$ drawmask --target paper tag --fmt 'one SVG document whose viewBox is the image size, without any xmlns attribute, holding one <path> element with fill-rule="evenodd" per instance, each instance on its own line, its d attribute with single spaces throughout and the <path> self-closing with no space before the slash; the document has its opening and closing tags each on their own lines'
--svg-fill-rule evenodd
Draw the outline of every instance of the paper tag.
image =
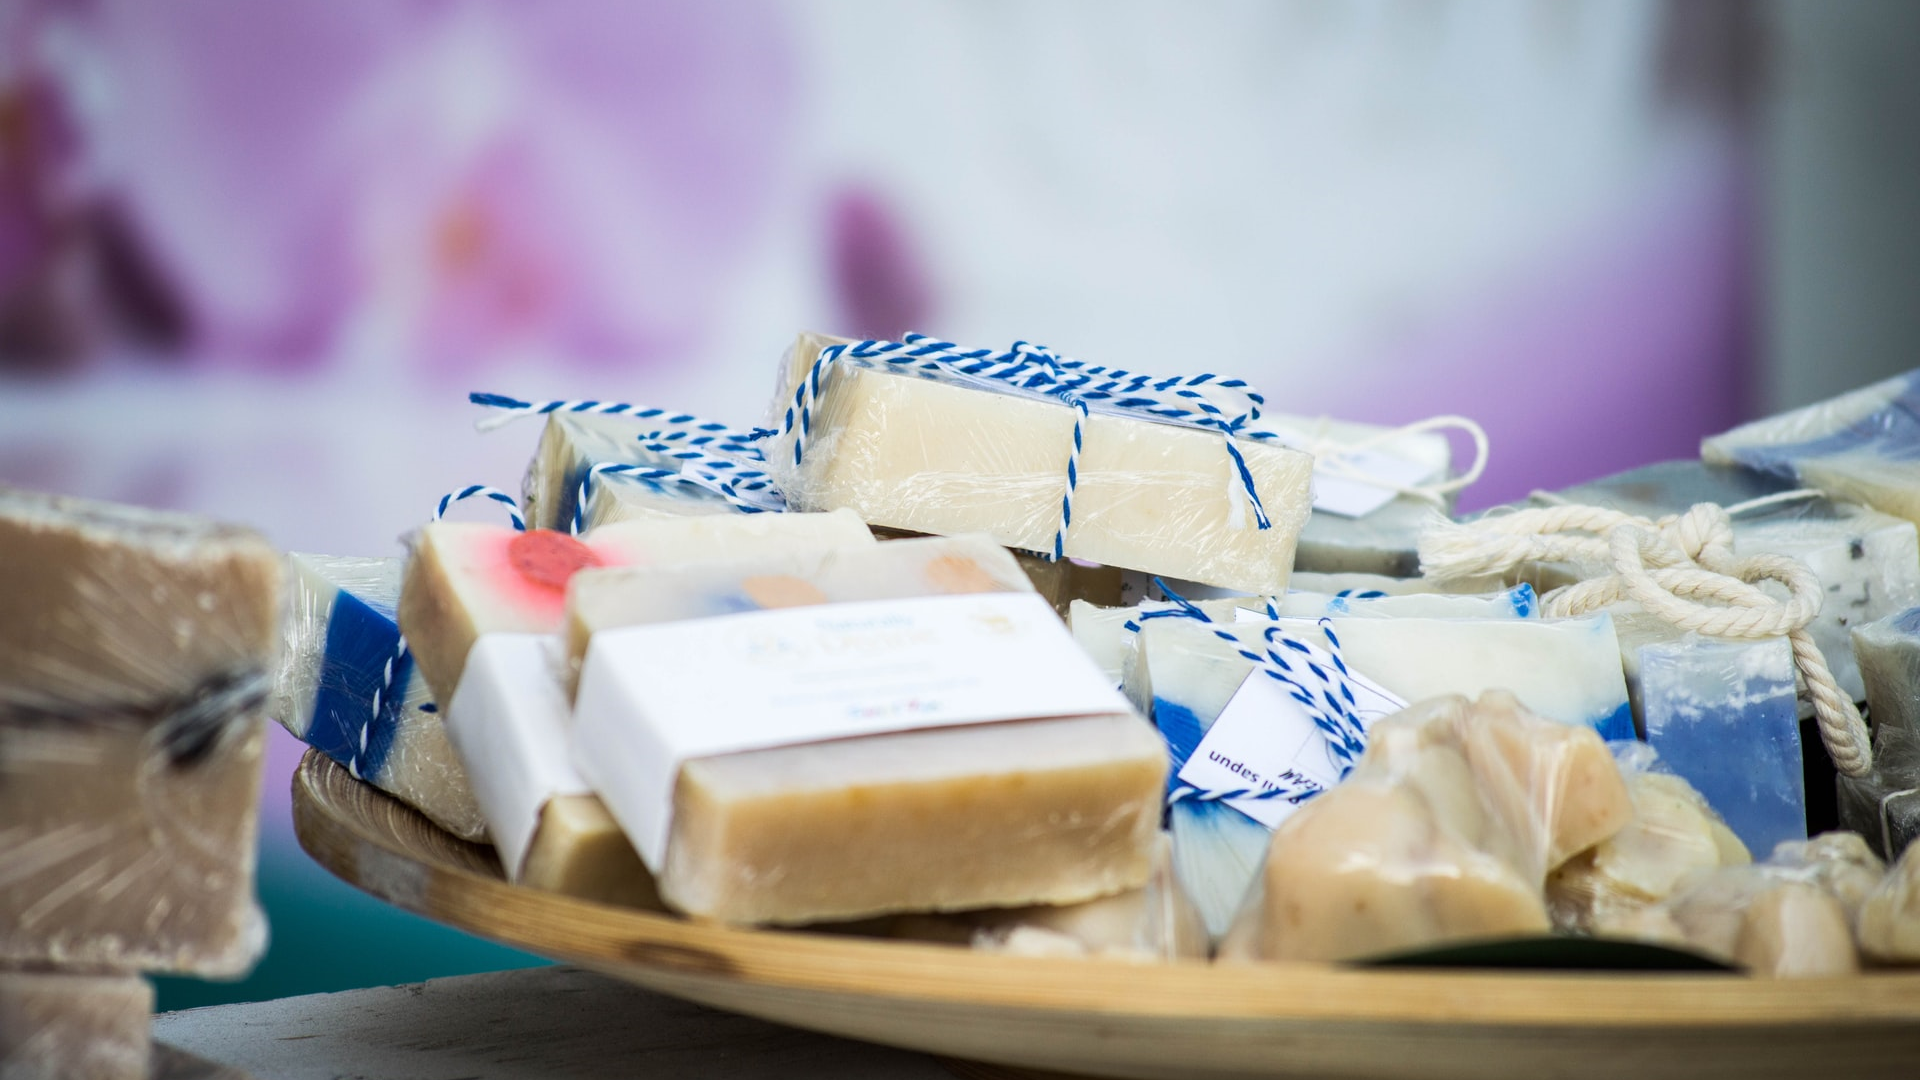
<svg viewBox="0 0 1920 1080">
<path fill-rule="evenodd" d="M 1398 492 L 1392 488 L 1357 480 L 1316 465 L 1313 474 L 1313 506 L 1315 510 L 1352 518 L 1362 517 L 1372 513 L 1398 497 Z M 1403 486 L 1411 486 L 1428 481 L 1435 471 L 1432 467 L 1378 450 L 1358 450 L 1341 453 L 1341 461 L 1358 472 Z M 1309 443 L 1282 435 L 1274 440 L 1299 449 L 1308 449 Z"/>
<path fill-rule="evenodd" d="M 674 786 L 682 763 L 698 757 L 853 736 L 1005 720 L 1128 712 L 1129 705 L 1078 645 L 1045 600 L 1032 593 L 994 593 L 896 599 L 776 610 L 602 631 L 592 637 L 575 703 L 575 762 L 599 792 L 651 868 L 661 868 L 670 829 Z"/>
<path fill-rule="evenodd" d="M 564 649 L 555 635 L 492 633 L 479 636 L 469 653 L 457 688 L 443 715 L 448 737 L 463 763 L 467 779 L 510 879 L 518 880 L 544 806 L 555 796 L 587 793 L 587 784 L 571 764 L 568 746 L 569 708 L 559 673 L 564 667 Z"/>
<path fill-rule="evenodd" d="M 1341 767 L 1305 705 L 1291 696 L 1290 688 L 1256 668 L 1241 684 L 1178 774 L 1179 781 L 1208 790 L 1271 790 L 1277 787 L 1307 786 L 1314 793 L 1332 787 L 1341 778 Z M 1379 718 L 1404 709 L 1407 702 L 1351 670 L 1348 676 L 1355 695 L 1354 713 L 1365 731 Z M 1224 802 L 1271 829 L 1291 815 L 1306 798 L 1224 799 Z M 1305 638 L 1307 633 L 1317 633 L 1317 624 L 1307 620 L 1285 620 L 1306 624 L 1295 637 L 1307 644 L 1314 661 L 1333 668 L 1332 656 Z M 1235 621 L 1268 621 L 1242 608 Z"/>
</svg>

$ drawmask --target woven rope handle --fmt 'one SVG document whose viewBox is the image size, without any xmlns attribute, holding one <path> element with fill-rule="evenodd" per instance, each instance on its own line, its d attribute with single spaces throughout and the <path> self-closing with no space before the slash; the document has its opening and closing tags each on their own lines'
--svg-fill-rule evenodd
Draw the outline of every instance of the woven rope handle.
<svg viewBox="0 0 1920 1080">
<path fill-rule="evenodd" d="M 1608 565 L 1611 572 L 1556 590 L 1542 598 L 1544 612 L 1555 617 L 1577 616 L 1625 599 L 1675 627 L 1709 636 L 1748 639 L 1786 636 L 1810 698 L 1822 740 L 1839 771 L 1857 778 L 1871 771 L 1872 755 L 1869 733 L 1850 695 L 1841 692 L 1821 651 L 1806 628 L 1820 612 L 1825 595 L 1817 575 L 1797 559 L 1768 553 L 1736 558 L 1732 551 L 1732 522 L 1726 508 L 1701 503 L 1680 514 L 1654 520 L 1587 505 L 1566 504 L 1485 518 L 1470 525 L 1436 520 L 1421 534 L 1421 572 L 1439 578 L 1503 574 L 1531 560 Z M 1773 581 L 1786 589 L 1790 597 L 1783 601 L 1757 587 L 1761 581 Z"/>
</svg>

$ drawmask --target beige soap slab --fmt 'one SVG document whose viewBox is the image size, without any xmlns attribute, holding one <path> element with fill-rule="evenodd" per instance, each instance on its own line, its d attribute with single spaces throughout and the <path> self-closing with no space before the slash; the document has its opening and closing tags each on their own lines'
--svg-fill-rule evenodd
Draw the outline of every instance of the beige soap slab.
<svg viewBox="0 0 1920 1080">
<path fill-rule="evenodd" d="M 0 1078 L 7 1080 L 148 1080 L 151 1054 L 150 1026 L 154 994 L 147 981 L 135 975 L 100 975 L 0 970 Z"/>
<path fill-rule="evenodd" d="M 1004 392 L 973 381 L 944 381 L 891 371 L 849 358 L 834 364 L 811 414 L 812 430 L 800 465 L 793 464 L 793 434 L 767 440 L 767 466 L 792 507 L 811 510 L 850 508 L 874 525 L 941 535 L 983 532 L 1008 547 L 1051 553 L 1060 521 L 1076 411 L 1054 399 Z M 1311 456 L 1276 444 L 1244 439 L 1238 443 L 1272 527 L 1258 529 L 1220 432 L 1095 412 L 1084 422 L 1072 521 L 1063 549 L 1068 557 L 1257 593 L 1284 591 L 1297 538 L 1310 510 Z M 790 356 L 786 371 L 810 363 L 824 339 L 805 334 Z M 783 392 L 772 415 L 784 416 L 791 396 Z"/>
<path fill-rule="evenodd" d="M 966 945 L 979 950 L 1013 955 L 1059 957 L 1099 957 L 1141 962 L 1207 959 L 1210 944 L 1203 918 L 1178 882 L 1171 860 L 1171 838 L 1163 832 L 1156 850 L 1153 875 L 1144 887 L 1079 904 L 993 909 L 947 915 L 909 915 L 896 917 L 887 927 L 891 937 Z"/>
<path fill-rule="evenodd" d="M 524 532 L 487 524 L 439 521 L 422 528 L 415 538 L 401 593 L 398 619 L 421 671 L 438 699 L 451 699 L 472 644 L 483 632 L 552 633 L 562 625 L 568 580 L 579 570 L 612 566 L 654 566 L 743 557 L 789 549 L 845 545 L 870 546 L 876 543 L 862 521 L 850 514 L 825 515 L 766 513 L 634 521 L 605 526 L 578 538 L 543 528 Z"/>
<path fill-rule="evenodd" d="M 189 517 L 11 491 L 0 492 L 0 593 L 9 599 L 0 627 L 0 964 L 46 964 L 231 976 L 247 971 L 264 947 L 264 926 L 253 892 L 267 675 L 278 636 L 282 566 L 279 555 L 257 534 Z"/>
<path fill-rule="evenodd" d="M 1389 953 L 1452 941 L 1545 932 L 1550 924 L 1541 885 L 1546 874 L 1573 855 L 1616 834 L 1632 817 L 1628 792 L 1604 745 L 1593 732 L 1531 716 L 1505 692 L 1491 691 L 1472 703 L 1457 697 L 1428 701 L 1375 723 L 1367 752 L 1345 782 L 1312 800 L 1275 830 L 1263 870 L 1222 945 L 1222 958 L 1234 960 L 1336 960 Z"/>
<path fill-rule="evenodd" d="M 1905 963 L 1920 962 L 1920 853 L 1920 845 L 1910 845 L 1894 867 L 1864 900 L 1859 909 L 1858 926 L 1859 945 L 1866 955 L 1882 961 Z"/>
<path fill-rule="evenodd" d="M 674 783 L 657 884 L 666 903 L 688 914 L 740 924 L 797 924 L 900 912 L 1075 903 L 1140 887 L 1149 877 L 1167 761 L 1159 736 L 1115 699 L 1105 714 L 1031 719 L 875 734 L 701 756 L 685 762 Z M 575 708 L 575 762 L 633 837 L 650 808 L 613 750 L 637 740 L 651 722 L 628 705 L 612 661 L 596 661 L 597 635 L 680 621 L 841 603 L 979 594 L 1033 594 L 1010 554 L 983 536 L 892 541 L 867 550 L 819 550 L 746 563 L 710 564 L 670 572 L 630 568 L 583 573 L 573 584 L 569 632 L 575 651 L 589 651 Z M 1050 614 L 1029 629 L 1067 636 Z"/>
</svg>

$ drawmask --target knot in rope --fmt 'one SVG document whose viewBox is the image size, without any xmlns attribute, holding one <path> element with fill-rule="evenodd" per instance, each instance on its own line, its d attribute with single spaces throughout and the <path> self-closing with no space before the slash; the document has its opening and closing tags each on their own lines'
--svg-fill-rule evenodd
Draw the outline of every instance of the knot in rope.
<svg viewBox="0 0 1920 1080">
<path fill-rule="evenodd" d="M 1576 617 L 1627 600 L 1678 629 L 1713 637 L 1752 639 L 1786 636 L 1813 705 L 1822 738 L 1837 768 L 1850 776 L 1864 776 L 1872 766 L 1868 732 L 1850 696 L 1841 692 L 1807 627 L 1821 610 L 1825 592 L 1817 575 L 1795 558 L 1773 554 L 1734 555 L 1731 509 L 1703 502 L 1679 514 L 1651 519 L 1591 505 L 1572 504 L 1524 509 L 1467 523 L 1436 521 L 1424 529 L 1419 545 L 1422 573 L 1439 579 L 1507 573 L 1530 561 L 1564 562 L 1605 567 L 1607 571 L 1542 596 L 1543 612 L 1550 617 Z M 1758 587 L 1763 580 L 1777 583 L 1789 594 L 1784 601 Z"/>
</svg>

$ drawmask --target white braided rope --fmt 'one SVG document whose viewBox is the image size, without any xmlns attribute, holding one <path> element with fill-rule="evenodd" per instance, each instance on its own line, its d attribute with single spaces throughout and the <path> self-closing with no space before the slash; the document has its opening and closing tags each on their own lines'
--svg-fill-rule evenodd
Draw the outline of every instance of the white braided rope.
<svg viewBox="0 0 1920 1080">
<path fill-rule="evenodd" d="M 1582 614 L 1628 599 L 1675 627 L 1711 636 L 1752 639 L 1786 635 L 1812 701 L 1821 736 L 1838 770 L 1852 777 L 1865 776 L 1872 766 L 1868 732 L 1850 696 L 1840 690 L 1806 626 L 1819 614 L 1825 593 L 1817 576 L 1799 560 L 1769 553 L 1735 557 L 1729 510 L 1703 502 L 1682 513 L 1653 520 L 1595 506 L 1571 504 L 1521 510 L 1468 523 L 1433 521 L 1423 532 L 1419 545 L 1422 574 L 1438 578 L 1501 574 L 1531 560 L 1607 565 L 1612 573 L 1548 592 L 1542 599 L 1544 613 L 1557 618 Z M 1783 602 L 1755 586 L 1769 580 L 1784 586 L 1790 597 Z"/>
</svg>

